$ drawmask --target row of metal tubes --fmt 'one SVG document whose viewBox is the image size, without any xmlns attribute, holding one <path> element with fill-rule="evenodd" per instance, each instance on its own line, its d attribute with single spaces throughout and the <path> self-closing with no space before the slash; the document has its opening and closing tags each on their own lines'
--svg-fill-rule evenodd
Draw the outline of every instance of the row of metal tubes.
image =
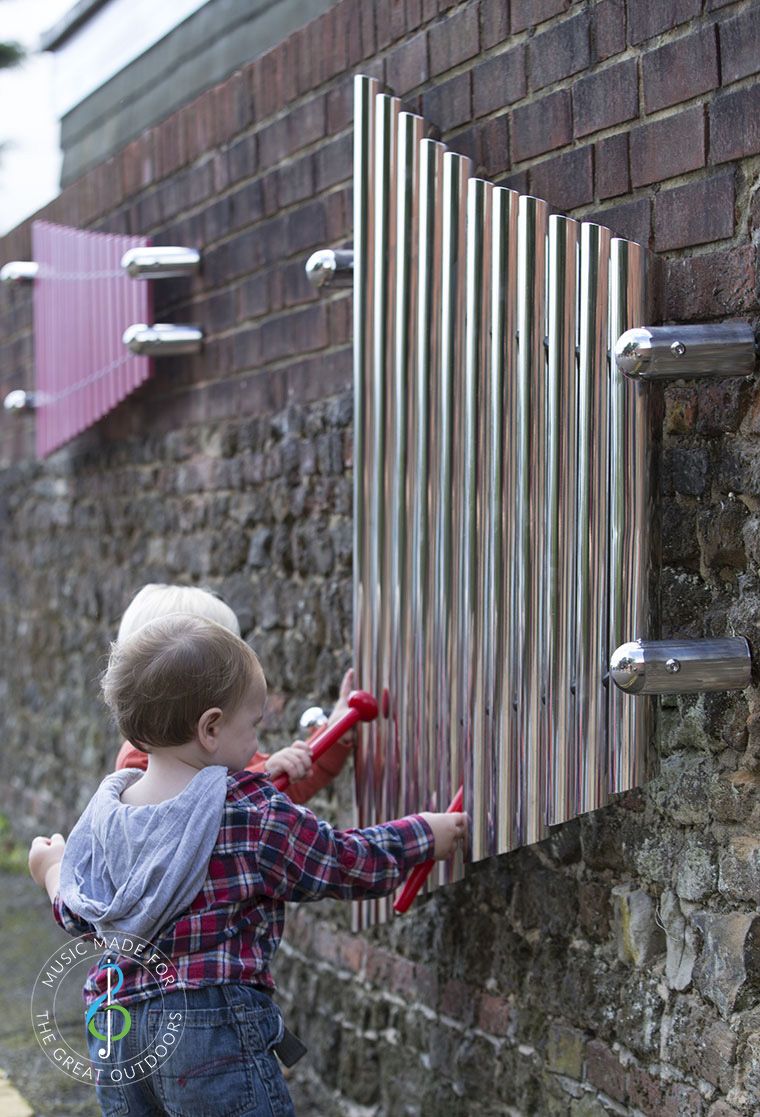
<svg viewBox="0 0 760 1117">
<path fill-rule="evenodd" d="M 357 267 L 357 282 L 367 292 L 372 273 L 381 290 L 374 303 L 374 465 L 367 475 L 375 478 L 363 508 L 372 508 L 356 553 L 358 617 L 369 586 L 378 586 L 377 610 L 369 625 L 375 625 L 377 680 L 372 680 L 371 653 L 364 674 L 370 680 L 389 688 L 391 720 L 383 733 L 382 722 L 363 759 L 373 761 L 360 779 L 362 821 L 388 814 L 388 808 L 419 809 L 424 798 L 426 776 L 430 805 L 444 805 L 465 769 L 474 773 L 478 823 L 473 855 L 506 850 L 521 842 L 538 840 L 547 817 L 550 822 L 601 804 L 607 788 L 603 786 L 604 695 L 591 706 L 581 704 L 578 725 L 591 721 L 600 755 L 593 759 L 585 746 L 574 750 L 553 749 L 548 757 L 540 728 L 547 707 L 550 725 L 557 730 L 570 716 L 556 700 L 562 686 L 534 650 L 528 663 L 518 663 L 525 647 L 526 617 L 511 642 L 504 634 L 509 612 L 520 621 L 520 605 L 547 630 L 547 659 L 567 667 L 575 661 L 568 649 L 573 607 L 557 612 L 565 622 L 564 640 L 550 623 L 557 599 L 567 605 L 568 561 L 554 568 L 568 533 L 559 531 L 555 502 L 567 499 L 571 463 L 541 449 L 547 424 L 530 408 L 531 395 L 546 407 L 553 422 L 575 380 L 570 374 L 557 390 L 555 372 L 545 381 L 544 328 L 548 330 L 549 368 L 562 350 L 561 367 L 573 369 L 578 344 L 582 368 L 604 369 L 609 340 L 604 329 L 606 284 L 598 278 L 608 259 L 604 242 L 610 235 L 598 226 L 584 226 L 586 258 L 595 262 L 595 274 L 583 280 L 580 344 L 566 322 L 569 300 L 558 295 L 560 274 L 566 290 L 571 283 L 574 249 L 568 248 L 560 233 L 576 230 L 576 222 L 553 217 L 554 233 L 549 237 L 548 325 L 541 316 L 542 299 L 522 297 L 518 331 L 502 326 L 512 311 L 509 300 L 498 300 L 498 275 L 492 277 L 491 367 L 496 369 L 495 346 L 501 345 L 507 357 L 507 376 L 493 373 L 491 382 L 477 378 L 486 364 L 484 338 L 490 333 L 481 316 L 489 301 L 478 285 L 491 237 L 476 233 L 463 253 L 462 190 L 470 168 L 466 161 L 428 140 L 420 142 L 422 121 L 401 113 L 400 183 L 395 244 L 393 245 L 393 118 L 398 118 L 398 101 L 378 97 L 377 159 L 383 169 L 376 191 L 375 269 Z M 510 554 L 510 517 L 478 547 L 477 570 L 470 549 L 454 546 L 465 525 L 472 540 L 481 541 L 478 528 L 487 506 L 492 524 L 499 508 L 497 484 L 473 500 L 473 475 L 493 478 L 501 452 L 494 408 L 490 428 L 480 437 L 472 420 L 480 412 L 467 395 L 461 413 L 453 406 L 454 376 L 462 352 L 463 254 L 469 260 L 466 386 L 470 392 L 507 394 L 513 386 L 509 371 L 515 333 L 531 340 L 517 351 L 532 353 L 532 360 L 518 359 L 516 445 L 533 455 L 529 471 L 509 459 L 504 474 L 504 492 L 519 474 L 533 503 L 546 493 L 550 512 L 547 525 L 525 535 L 531 503 L 518 503 L 514 534 L 524 556 L 548 554 L 548 572 L 540 571 L 534 561 L 529 587 L 525 581 L 528 562 L 510 573 L 511 610 L 504 609 L 495 590 L 499 553 Z M 516 289 L 541 293 L 543 264 L 537 220 L 545 224 L 545 206 L 536 199 L 522 199 L 521 280 Z M 482 216 L 498 201 L 496 225 L 508 239 L 494 241 L 493 262 L 514 258 L 515 195 L 473 179 Z M 596 601 L 606 602 L 606 593 L 598 593 L 606 519 L 599 512 L 605 501 L 588 508 L 597 553 L 580 550 L 584 572 L 590 570 Z M 604 444 L 581 455 L 581 472 L 600 488 L 607 462 Z M 539 695 L 521 710 L 517 693 L 500 695 L 498 664 L 506 659 L 507 679 L 524 672 L 520 694 Z M 629 785 L 635 752 L 621 730 L 617 784 Z M 366 319 L 361 298 L 356 299 L 357 371 L 366 363 Z M 605 671 L 598 653 L 589 648 L 590 627 L 580 631 L 587 645 L 581 650 L 581 680 L 584 672 Z M 430 370 L 436 365 L 438 316 L 431 313 L 441 286 L 440 384 L 430 386 Z M 408 403 L 408 378 L 415 361 L 412 322 L 417 305 L 416 395 Z M 395 246 L 403 263 L 395 279 L 395 315 L 388 300 Z M 515 802 L 518 769 L 527 772 L 523 803 Z M 384 763 L 390 747 L 401 764 L 400 788 L 393 783 L 397 765 Z M 415 290 L 414 248 L 420 238 L 420 291 Z M 383 539 L 382 554 L 361 562 L 371 542 Z M 357 413 L 363 420 L 366 446 L 367 412 L 357 386 Z M 357 633 L 357 648 L 368 651 L 365 623 Z M 435 201 L 443 177 L 442 232 Z M 597 635 L 607 619 L 602 607 L 592 621 Z M 394 475 L 388 461 L 404 459 L 409 468 Z M 372 145 L 361 143 L 357 127 L 357 152 L 365 150 L 364 173 Z M 368 220 L 355 215 L 356 245 Z M 469 643 L 476 644 L 472 673 L 469 656 L 461 654 Z M 364 459 L 357 421 L 357 470 Z M 389 495 L 392 497 L 391 529 L 384 532 Z M 455 447 L 465 446 L 465 457 L 452 465 Z M 597 428 L 606 412 L 597 398 Z M 434 486 L 434 464 L 440 458 L 439 484 Z M 580 609 L 591 591 L 580 586 Z M 628 550 L 641 538 L 628 531 Z M 469 487 L 456 484 L 456 474 L 469 479 Z M 434 246 L 441 235 L 441 267 Z M 514 290 L 508 264 L 506 290 Z M 431 517 L 435 526 L 435 547 L 431 548 Z M 433 660 L 433 686 L 425 668 Z M 390 434 L 396 454 L 386 454 Z M 393 366 L 405 376 L 392 381 Z M 595 643 L 606 654 L 606 638 Z M 568 767 L 575 781 L 561 778 Z M 383 601 L 397 587 L 396 599 Z M 424 198 L 417 213 L 414 198 Z M 550 743 L 564 738 L 552 732 Z"/>
</svg>

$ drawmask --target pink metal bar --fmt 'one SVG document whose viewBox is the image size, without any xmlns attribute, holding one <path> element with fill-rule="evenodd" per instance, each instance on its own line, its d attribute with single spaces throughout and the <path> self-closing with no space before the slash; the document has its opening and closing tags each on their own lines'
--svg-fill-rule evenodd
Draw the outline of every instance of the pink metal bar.
<svg viewBox="0 0 760 1117">
<path fill-rule="evenodd" d="M 128 248 L 146 246 L 147 239 L 70 229 L 45 222 L 34 222 L 32 231 L 34 260 L 41 266 L 34 291 L 34 329 L 36 364 L 36 388 L 42 402 L 37 414 L 37 454 L 43 458 L 101 418 L 152 375 L 152 360 L 127 354 L 121 341 L 124 330 L 136 321 L 152 321 L 151 283 L 132 281 L 120 268 L 121 257 Z"/>
</svg>

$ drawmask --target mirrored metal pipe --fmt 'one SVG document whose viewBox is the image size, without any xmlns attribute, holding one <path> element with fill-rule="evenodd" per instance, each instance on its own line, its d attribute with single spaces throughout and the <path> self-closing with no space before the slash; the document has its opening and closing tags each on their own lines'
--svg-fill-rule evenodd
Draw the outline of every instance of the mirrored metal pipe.
<svg viewBox="0 0 760 1117">
<path fill-rule="evenodd" d="M 388 719 L 390 710 L 391 636 L 393 559 L 391 521 L 391 507 L 393 486 L 394 392 L 393 369 L 395 322 L 395 278 L 397 262 L 396 227 L 398 122 L 401 105 L 399 99 L 379 93 L 375 99 L 375 173 L 373 375 L 373 509 L 371 521 L 372 567 L 372 584 L 374 592 L 375 690 L 380 702 L 381 713 L 375 734 L 373 759 L 375 795 L 374 807 L 375 821 L 390 817 L 388 766 L 396 762 Z M 384 900 L 377 904 L 378 919 L 384 920 L 390 910 L 390 903 Z"/>
<path fill-rule="evenodd" d="M 576 660 L 576 601 L 575 566 L 579 525 L 577 504 L 578 404 L 576 347 L 577 317 L 578 222 L 553 214 L 549 219 L 548 268 L 547 496 L 546 585 L 547 604 L 544 639 L 546 653 L 543 684 L 549 753 L 547 822 L 554 825 L 578 814 L 574 793 L 574 776 L 578 762 L 574 691 Z"/>
<path fill-rule="evenodd" d="M 460 709 L 460 664 L 456 637 L 458 630 L 458 588 L 461 576 L 458 543 L 461 533 L 461 417 L 456 408 L 464 364 L 466 184 L 471 172 L 471 160 L 447 151 L 443 157 L 441 301 L 440 411 L 436 417 L 440 431 L 440 456 L 437 479 L 436 580 L 434 595 L 436 610 L 436 634 L 438 638 L 436 712 L 437 720 L 436 809 L 444 809 L 463 781 L 462 760 L 459 748 L 462 713 Z M 446 861 L 436 864 L 437 881 L 449 880 L 451 871 Z"/>
<path fill-rule="evenodd" d="M 470 855 L 474 861 L 488 855 L 494 843 L 493 791 L 489 759 L 492 745 L 492 680 L 486 677 L 489 644 L 495 635 L 489 623 L 493 615 L 492 570 L 495 525 L 487 519 L 492 456 L 490 407 L 491 399 L 489 355 L 491 301 L 490 296 L 492 233 L 492 184 L 476 177 L 468 182 L 466 231 L 465 328 L 465 355 L 464 374 L 459 398 L 462 417 L 462 510 L 460 538 L 459 631 L 461 749 L 464 775 L 465 808 L 471 819 Z"/>
<path fill-rule="evenodd" d="M 425 125 L 421 117 L 401 111 L 398 120 L 397 168 L 395 325 L 393 383 L 394 387 L 391 510 L 389 528 L 392 563 L 390 582 L 390 718 L 386 770 L 388 817 L 397 817 L 411 810 L 424 809 L 414 794 L 419 795 L 416 759 L 416 741 L 412 733 L 411 691 L 412 687 L 412 542 L 417 503 L 422 499 L 416 469 L 416 446 L 417 422 L 415 393 L 417 360 L 416 347 L 419 216 L 419 151 Z"/>
<path fill-rule="evenodd" d="M 494 801 L 492 807 L 496 819 L 491 854 L 507 852 L 517 846 L 520 823 L 518 743 L 512 699 L 513 666 L 510 657 L 514 653 L 510 641 L 510 593 L 514 571 L 514 500 L 517 472 L 514 430 L 514 408 L 516 383 L 517 229 L 519 195 L 514 191 L 496 187 L 492 197 L 492 241 L 489 460 L 490 467 L 488 520 L 492 533 L 492 550 L 489 563 L 493 592 L 491 615 L 483 618 L 486 641 L 486 677 L 492 680 L 492 732 L 490 781 Z"/>
<path fill-rule="evenodd" d="M 418 268 L 417 363 L 414 403 L 416 430 L 414 445 L 414 479 L 415 491 L 412 532 L 411 622 L 413 645 L 413 666 L 410 708 L 413 724 L 410 746 L 414 754 L 409 763 L 408 810 L 432 809 L 438 781 L 438 756 L 436 750 L 437 716 L 435 678 L 439 655 L 433 589 L 436 573 L 435 539 L 439 493 L 438 484 L 440 433 L 437 417 L 440 412 L 440 381 L 439 377 L 441 308 L 441 225 L 444 145 L 424 138 L 419 149 L 419 194 L 420 198 Z"/>
<path fill-rule="evenodd" d="M 622 645 L 614 651 L 610 663 L 610 674 L 616 686 L 629 695 L 678 694 L 743 689 L 751 684 L 751 661 L 749 644 L 743 636 L 734 638 L 654 641 L 639 640 Z"/>
<path fill-rule="evenodd" d="M 515 514 L 516 577 L 512 602 L 514 620 L 517 714 L 520 728 L 523 801 L 521 842 L 532 845 L 545 835 L 545 805 L 547 748 L 541 691 L 543 672 L 543 635 L 545 547 L 545 523 L 543 517 L 546 469 L 545 446 L 546 367 L 544 341 L 546 325 L 545 307 L 547 203 L 527 195 L 520 198 L 518 225 L 518 351 L 517 390 L 517 504 Z"/>
<path fill-rule="evenodd" d="M 353 295 L 354 445 L 353 544 L 354 569 L 353 586 L 353 643 L 356 686 L 375 694 L 371 516 L 372 508 L 373 395 L 372 390 L 373 351 L 374 211 L 374 140 L 375 98 L 381 86 L 376 79 L 358 75 L 354 78 L 354 125 L 353 224 L 354 240 Z M 354 759 L 357 825 L 365 826 L 374 821 L 374 776 L 370 738 L 374 739 L 374 729 L 360 725 Z M 373 908 L 370 901 L 352 905 L 353 927 L 358 930 L 370 922 Z"/>
<path fill-rule="evenodd" d="M 643 382 L 631 381 L 610 361 L 610 534 L 609 557 L 610 597 L 610 650 L 630 639 L 642 639 L 657 630 L 658 621 L 651 585 L 657 566 L 653 536 L 657 418 L 655 394 Z M 654 708 L 651 699 L 629 702 L 614 685 L 608 688 L 609 712 L 609 791 L 614 795 L 648 781 L 653 768 L 649 744 L 654 726 Z M 610 287 L 610 351 L 622 333 L 641 323 L 645 313 L 646 252 L 636 243 L 613 237 L 611 244 Z"/>
<path fill-rule="evenodd" d="M 670 325 L 657 327 L 641 326 L 628 330 L 615 340 L 614 350 L 617 366 L 625 375 L 634 379 L 663 380 L 715 377 L 746 377 L 753 373 L 755 365 L 754 331 L 750 323 L 737 321 L 716 324 Z"/>
<path fill-rule="evenodd" d="M 607 703 L 606 680 L 608 657 L 608 556 L 607 552 L 608 388 L 607 354 L 608 344 L 608 290 L 610 231 L 601 226 L 585 222 L 581 227 L 579 319 L 578 479 L 579 501 L 578 513 L 577 586 L 576 724 L 577 728 L 577 814 L 596 809 L 607 801 Z"/>
</svg>

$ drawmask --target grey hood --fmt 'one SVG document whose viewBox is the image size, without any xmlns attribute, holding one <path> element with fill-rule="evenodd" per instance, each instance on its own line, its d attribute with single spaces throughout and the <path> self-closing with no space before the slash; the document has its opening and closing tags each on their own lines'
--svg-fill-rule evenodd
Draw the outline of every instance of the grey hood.
<svg viewBox="0 0 760 1117">
<path fill-rule="evenodd" d="M 203 768 L 177 796 L 157 804 L 135 806 L 121 803 L 120 793 L 144 776 L 139 769 L 120 770 L 105 777 L 69 835 L 61 865 L 59 896 L 73 913 L 93 924 L 99 936 L 117 933 L 131 933 L 147 940 L 193 902 L 205 879 L 209 860 L 219 833 L 228 786 L 226 766 L 212 765 Z"/>
</svg>

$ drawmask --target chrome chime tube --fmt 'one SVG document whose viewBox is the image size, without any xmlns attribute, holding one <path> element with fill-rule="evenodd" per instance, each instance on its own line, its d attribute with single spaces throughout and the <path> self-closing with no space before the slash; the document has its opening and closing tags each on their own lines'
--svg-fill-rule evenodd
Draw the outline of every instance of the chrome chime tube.
<svg viewBox="0 0 760 1117">
<path fill-rule="evenodd" d="M 388 718 L 390 710 L 391 630 L 393 587 L 393 567 L 391 501 L 393 489 L 394 391 L 393 387 L 396 242 L 396 164 L 400 100 L 385 94 L 378 94 L 375 99 L 374 303 L 372 395 L 373 399 L 372 498 L 370 527 L 372 584 L 374 592 L 374 689 L 380 704 L 380 716 L 374 726 L 374 742 L 370 733 L 374 799 L 372 822 L 390 817 L 388 769 L 395 761 Z M 386 901 L 377 901 L 377 917 L 383 919 L 387 908 Z"/>
<path fill-rule="evenodd" d="M 574 695 L 576 643 L 576 606 L 575 561 L 578 529 L 577 506 L 577 470 L 578 436 L 576 339 L 577 333 L 578 222 L 554 214 L 549 220 L 548 273 L 547 499 L 546 590 L 544 689 L 549 754 L 548 763 L 547 821 L 551 825 L 567 820 L 577 813 L 572 777 L 575 769 L 578 744 L 575 734 Z"/>
<path fill-rule="evenodd" d="M 354 215 L 353 339 L 354 431 L 353 562 L 353 643 L 356 686 L 374 692 L 374 637 L 371 515 L 373 502 L 372 491 L 373 408 L 372 391 L 374 243 L 374 139 L 375 99 L 381 84 L 375 79 L 359 75 L 354 78 Z M 355 820 L 357 825 L 366 827 L 373 819 L 373 774 L 371 760 L 371 727 L 358 723 L 358 742 L 355 752 Z M 352 910 L 354 930 L 365 924 L 368 914 L 366 904 L 355 904 Z"/>
<path fill-rule="evenodd" d="M 518 222 L 518 343 L 516 421 L 517 459 L 515 526 L 515 573 L 512 598 L 517 692 L 516 726 L 519 736 L 519 763 L 522 774 L 521 843 L 530 845 L 545 836 L 545 774 L 547 754 L 541 692 L 543 672 L 543 636 L 545 542 L 544 503 L 546 463 L 544 413 L 546 404 L 545 307 L 547 204 L 539 199 L 526 196 L 520 198 Z"/>
<path fill-rule="evenodd" d="M 493 184 L 476 178 L 468 182 L 466 235 L 465 326 L 465 366 L 459 401 L 462 417 L 461 521 L 459 603 L 460 721 L 466 809 L 471 819 L 471 858 L 482 859 L 493 846 L 493 790 L 488 759 L 491 753 L 492 732 L 491 701 L 493 683 L 487 672 L 494 635 L 489 622 L 493 615 L 492 568 L 494 526 L 488 516 L 492 456 L 490 410 L 491 402 L 489 348 Z"/>
<path fill-rule="evenodd" d="M 417 340 L 417 255 L 419 231 L 419 152 L 424 123 L 421 117 L 402 111 L 398 121 L 397 197 L 394 383 L 391 516 L 389 531 L 392 558 L 391 607 L 390 721 L 385 760 L 388 817 L 396 818 L 411 810 L 421 810 L 417 745 L 414 731 L 412 701 L 413 654 L 412 604 L 413 570 L 413 528 L 416 518 L 416 507 L 421 498 L 416 470 L 417 402 L 416 398 Z"/>
<path fill-rule="evenodd" d="M 610 295 L 610 505 L 610 653 L 626 642 L 650 637 L 656 630 L 650 583 L 653 571 L 653 530 L 656 451 L 656 393 L 643 381 L 631 381 L 617 367 L 613 357 L 616 340 L 628 330 L 644 324 L 646 256 L 640 245 L 616 238 L 611 242 Z M 632 698 L 611 685 L 609 689 L 609 790 L 612 795 L 640 785 L 651 777 L 649 745 L 654 726 L 653 698 Z"/>
<path fill-rule="evenodd" d="M 438 721 L 435 669 L 438 653 L 435 624 L 435 599 L 433 592 L 436 568 L 435 534 L 439 502 L 438 471 L 440 429 L 436 418 L 440 408 L 438 369 L 440 358 L 441 242 L 442 185 L 444 145 L 424 138 L 419 147 L 419 224 L 417 334 L 417 362 L 414 405 L 416 428 L 413 463 L 415 496 L 413 511 L 411 567 L 411 626 L 413 645 L 413 668 L 409 701 L 411 718 L 410 735 L 405 747 L 414 753 L 408 764 L 405 810 L 432 809 L 432 795 L 437 786 L 436 730 Z"/>
<path fill-rule="evenodd" d="M 489 455 L 490 476 L 488 521 L 492 540 L 488 569 L 492 582 L 492 613 L 484 617 L 484 630 L 488 635 L 486 650 L 486 678 L 492 680 L 491 708 L 493 729 L 490 746 L 490 782 L 495 820 L 489 853 L 493 855 L 509 851 L 518 845 L 519 823 L 519 787 L 518 746 L 512 698 L 512 648 L 509 636 L 509 597 L 514 568 L 513 530 L 516 477 L 515 441 L 513 427 L 516 366 L 517 241 L 518 193 L 504 188 L 494 188 L 492 209 L 490 390 Z"/>
<path fill-rule="evenodd" d="M 575 691 L 577 739 L 576 765 L 576 814 L 593 810 L 607 803 L 607 695 L 608 633 L 607 594 L 608 547 L 607 524 L 608 418 L 607 412 L 608 286 L 610 236 L 608 228 L 585 222 L 581 227 L 579 323 L 578 434 L 578 531 L 576 562 L 577 613 L 576 687 Z"/>
<path fill-rule="evenodd" d="M 443 187 L 442 206 L 439 410 L 435 417 L 440 433 L 437 485 L 436 574 L 433 599 L 435 604 L 437 741 L 435 763 L 435 799 L 432 809 L 445 810 L 464 778 L 460 746 L 463 714 L 460 708 L 460 661 L 457 647 L 458 619 L 458 589 L 461 579 L 458 542 L 461 535 L 461 493 L 456 489 L 461 473 L 462 434 L 461 417 L 456 406 L 464 365 L 465 246 L 467 180 L 471 170 L 471 160 L 447 151 L 443 157 Z M 438 862 L 437 877 L 441 884 L 451 878 L 451 868 L 447 862 Z"/>
</svg>

